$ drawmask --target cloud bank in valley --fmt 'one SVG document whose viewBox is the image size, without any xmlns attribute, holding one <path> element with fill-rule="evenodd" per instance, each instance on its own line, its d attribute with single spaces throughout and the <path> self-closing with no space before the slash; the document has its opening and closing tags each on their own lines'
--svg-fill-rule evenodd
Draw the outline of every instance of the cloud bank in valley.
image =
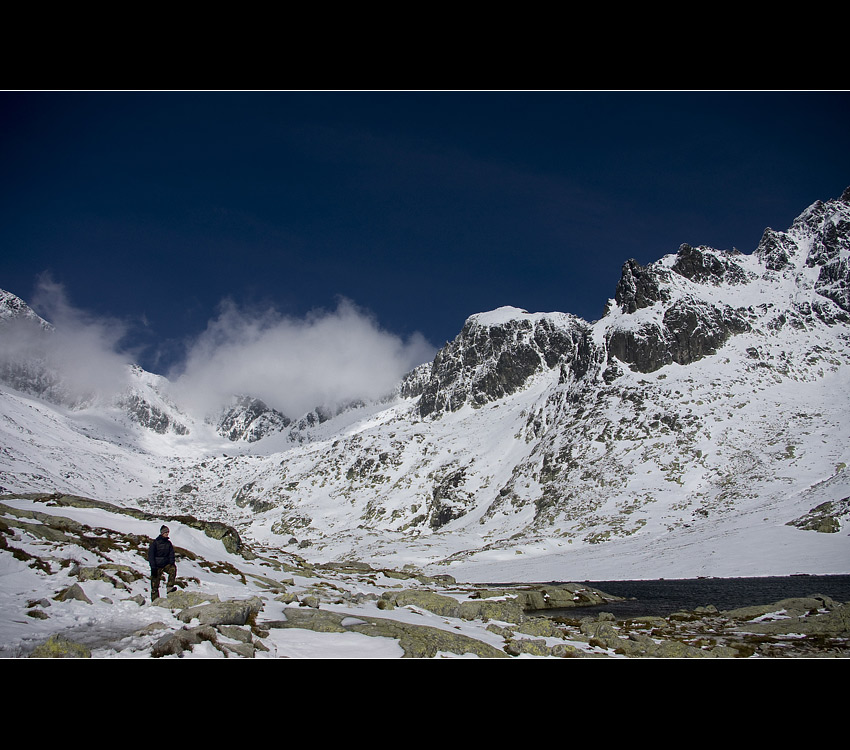
<svg viewBox="0 0 850 750">
<path fill-rule="evenodd" d="M 185 358 L 180 366 L 169 374 L 175 398 L 189 410 L 208 414 L 237 394 L 253 395 L 290 417 L 298 417 L 318 406 L 335 406 L 353 401 L 377 399 L 390 394 L 403 375 L 414 367 L 432 359 L 435 349 L 418 333 L 405 340 L 381 328 L 371 314 L 343 298 L 334 310 L 316 311 L 302 318 L 287 317 L 272 309 L 260 312 L 248 311 L 229 301 L 222 303 L 217 317 L 210 321 L 205 331 L 188 345 Z"/>
<path fill-rule="evenodd" d="M 405 339 L 383 329 L 369 312 L 342 298 L 334 310 L 319 310 L 299 318 L 285 316 L 272 309 L 248 310 L 226 300 L 201 334 L 186 342 L 184 357 L 168 374 L 170 395 L 178 405 L 200 418 L 215 414 L 237 394 L 259 398 L 294 419 L 317 407 L 333 407 L 359 400 L 373 400 L 389 395 L 405 373 L 434 357 L 435 348 L 419 333 Z M 32 307 L 50 326 L 35 316 L 13 316 L 3 321 L 0 361 L 6 376 L 19 376 L 19 382 L 40 380 L 40 396 L 81 406 L 99 397 L 107 401 L 119 396 L 129 385 L 129 365 L 138 361 L 139 351 L 124 346 L 134 331 L 134 323 L 92 314 L 71 304 L 62 285 L 42 276 L 32 300 Z"/>
<path fill-rule="evenodd" d="M 45 275 L 39 278 L 31 303 L 40 317 L 20 316 L 7 320 L 2 332 L 2 355 L 0 359 L 12 376 L 17 373 L 34 377 L 28 386 L 43 389 L 43 395 L 68 403 L 80 405 L 99 397 L 109 399 L 119 394 L 128 384 L 128 364 L 133 361 L 135 352 L 121 348 L 129 327 L 118 319 L 94 316 L 69 303 L 64 287 Z M 45 328 L 44 320 L 51 325 Z"/>
</svg>

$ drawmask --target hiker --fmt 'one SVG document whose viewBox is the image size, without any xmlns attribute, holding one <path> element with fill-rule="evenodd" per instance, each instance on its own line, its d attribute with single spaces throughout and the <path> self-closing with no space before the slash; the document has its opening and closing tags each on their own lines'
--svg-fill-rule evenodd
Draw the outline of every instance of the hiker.
<svg viewBox="0 0 850 750">
<path fill-rule="evenodd" d="M 168 594 L 176 589 L 176 579 L 177 575 L 174 548 L 169 538 L 169 528 L 164 525 L 160 528 L 160 535 L 150 543 L 148 554 L 148 558 L 151 570 L 151 602 L 159 598 L 159 588 L 161 578 L 164 572 L 168 576 L 167 589 Z"/>
</svg>

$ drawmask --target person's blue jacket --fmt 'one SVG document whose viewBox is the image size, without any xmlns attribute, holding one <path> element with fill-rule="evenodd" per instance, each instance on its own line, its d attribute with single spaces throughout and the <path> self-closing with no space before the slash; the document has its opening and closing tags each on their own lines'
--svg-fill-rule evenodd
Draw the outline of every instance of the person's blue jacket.
<svg viewBox="0 0 850 750">
<path fill-rule="evenodd" d="M 161 535 L 149 544 L 148 559 L 152 571 L 162 568 L 170 564 L 175 564 L 175 558 L 174 547 L 169 539 Z"/>
</svg>

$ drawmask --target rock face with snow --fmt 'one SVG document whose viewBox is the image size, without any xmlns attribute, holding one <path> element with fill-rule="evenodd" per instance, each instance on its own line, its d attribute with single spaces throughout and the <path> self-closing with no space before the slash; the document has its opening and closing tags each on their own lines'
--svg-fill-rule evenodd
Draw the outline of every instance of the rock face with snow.
<svg viewBox="0 0 850 750">
<path fill-rule="evenodd" d="M 582 378 L 588 370 L 591 358 L 590 329 L 582 320 L 563 314 L 531 314 L 515 308 L 502 308 L 491 313 L 475 315 L 467 320 L 460 334 L 437 354 L 419 403 L 420 414 L 424 417 L 439 411 L 456 411 L 467 404 L 479 406 L 517 393 L 534 374 L 557 368 L 570 372 L 574 378 Z"/>
<path fill-rule="evenodd" d="M 42 344 L 53 332 L 53 326 L 36 314 L 22 299 L 7 291 L 0 290 L 0 376 L 0 380 L 18 390 L 55 401 L 62 401 L 66 396 L 60 375 L 46 366 Z"/>
<path fill-rule="evenodd" d="M 532 313 L 509 307 L 469 317 L 457 337 L 400 382 L 395 400 L 317 409 L 292 421 L 247 394 L 224 406 L 220 420 L 193 420 L 168 401 L 165 384 L 137 372 L 133 422 L 149 437 L 125 438 L 134 451 L 110 458 L 133 482 L 122 488 L 120 477 L 90 458 L 103 448 L 95 428 L 4 390 L 4 486 L 17 491 L 54 490 L 92 495 L 97 484 L 150 509 L 191 513 L 239 524 L 245 533 L 268 544 L 308 546 L 325 557 L 399 558 L 466 567 L 518 551 L 568 558 L 572 577 L 726 575 L 846 571 L 850 437 L 850 191 L 839 199 L 814 202 L 785 232 L 767 229 L 753 254 L 686 245 L 644 267 L 629 259 L 603 317 L 592 324 L 565 313 Z M 36 425 L 36 417 L 68 437 L 74 471 L 9 425 Z M 829 523 L 787 525 L 823 507 L 832 508 Z M 96 480 L 82 481 L 87 464 Z"/>
<path fill-rule="evenodd" d="M 243 440 L 249 442 L 256 442 L 271 433 L 280 431 L 291 425 L 291 420 L 278 411 L 269 407 L 262 400 L 243 395 L 234 397 L 232 404 L 223 410 L 217 425 L 218 432 L 232 441 Z"/>
<path fill-rule="evenodd" d="M 683 243 L 671 265 L 657 264 L 644 268 L 631 259 L 623 266 L 623 273 L 615 294 L 615 302 L 623 313 L 635 316 L 643 309 L 654 310 L 654 318 L 634 327 L 624 326 L 611 330 L 607 342 L 608 350 L 615 357 L 640 372 L 649 373 L 671 363 L 686 365 L 715 352 L 733 335 L 748 330 L 748 315 L 746 311 L 706 301 L 693 294 L 677 294 L 677 276 L 696 285 L 737 285 L 746 282 L 746 273 L 730 253 L 719 253 L 708 248 L 693 248 Z"/>
</svg>

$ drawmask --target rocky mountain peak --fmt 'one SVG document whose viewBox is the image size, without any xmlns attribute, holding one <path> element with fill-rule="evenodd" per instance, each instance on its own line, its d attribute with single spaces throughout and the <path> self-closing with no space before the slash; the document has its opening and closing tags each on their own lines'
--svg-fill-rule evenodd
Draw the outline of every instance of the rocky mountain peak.
<svg viewBox="0 0 850 750">
<path fill-rule="evenodd" d="M 29 305 L 20 298 L 10 292 L 0 289 L 0 326 L 8 326 L 14 323 L 23 323 L 35 326 L 46 331 L 52 330 L 52 325 L 39 316 Z"/>
<path fill-rule="evenodd" d="M 642 266 L 634 259 L 630 259 L 624 263 L 620 279 L 616 288 L 614 299 L 620 309 L 625 313 L 633 313 L 640 309 L 649 307 L 668 298 L 667 292 L 662 285 L 667 279 L 670 273 L 656 265 Z"/>
<path fill-rule="evenodd" d="M 845 319 L 850 307 L 850 191 L 845 191 L 841 199 L 815 202 L 797 218 L 786 233 L 767 228 L 751 258 L 736 251 L 723 251 L 704 246 L 681 245 L 677 253 L 644 267 L 633 260 L 626 262 L 615 296 L 618 316 L 609 307 L 607 341 L 608 353 L 640 372 L 649 373 L 669 363 L 689 364 L 718 350 L 731 336 L 749 330 L 759 316 L 752 302 L 770 295 L 769 315 L 776 317 L 774 325 L 813 314 L 823 321 L 832 323 Z M 793 282 L 791 295 L 781 287 L 783 278 Z"/>
<path fill-rule="evenodd" d="M 270 407 L 260 399 L 243 394 L 234 397 L 230 405 L 225 408 L 220 415 L 216 426 L 218 433 L 232 441 L 242 440 L 253 443 L 269 434 L 283 430 L 291 424 L 291 420 L 280 412 Z"/>
<path fill-rule="evenodd" d="M 850 309 L 850 189 L 840 199 L 814 203 L 797 218 L 787 233 L 766 229 L 757 249 L 750 257 L 736 250 L 720 250 L 703 245 L 682 244 L 676 253 L 644 266 L 631 258 L 624 263 L 613 301 L 599 325 L 604 330 L 601 337 L 592 335 L 595 326 L 565 314 L 533 314 L 515 307 L 506 307 L 469 317 L 458 336 L 438 352 L 425 383 L 421 370 L 406 392 L 422 393 L 419 408 L 421 416 L 456 410 L 467 404 L 478 406 L 521 390 L 534 374 L 559 366 L 568 377 L 583 378 L 593 362 L 602 362 L 609 356 L 644 374 L 672 363 L 687 365 L 716 352 L 730 337 L 750 330 L 760 316 L 752 302 L 776 294 L 768 313 L 781 321 L 814 313 L 823 321 L 837 321 Z M 797 290 L 790 299 L 771 272 L 796 279 Z M 787 314 L 778 309 L 790 304 Z"/>
<path fill-rule="evenodd" d="M 429 379 L 423 390 L 419 406 L 421 417 L 441 411 L 455 411 L 468 403 L 477 407 L 516 392 L 535 374 L 558 366 L 578 377 L 583 376 L 590 364 L 590 326 L 574 316 L 558 313 L 531 314 L 518 308 L 504 307 L 488 313 L 473 315 L 467 320 L 458 336 L 439 351 L 433 362 Z"/>
</svg>

